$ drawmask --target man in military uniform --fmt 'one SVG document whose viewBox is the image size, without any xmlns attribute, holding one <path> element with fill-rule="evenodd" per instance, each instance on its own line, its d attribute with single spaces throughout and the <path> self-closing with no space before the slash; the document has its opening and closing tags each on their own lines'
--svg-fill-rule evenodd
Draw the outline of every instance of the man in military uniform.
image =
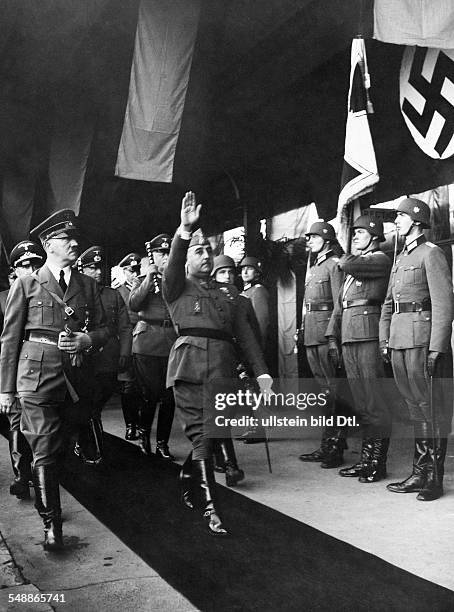
<svg viewBox="0 0 454 612">
<path fill-rule="evenodd" d="M 65 448 L 65 440 L 71 421 L 80 425 L 89 413 L 92 392 L 91 375 L 93 371 L 90 354 L 106 342 L 109 333 L 104 324 L 104 314 L 97 285 L 94 281 L 71 268 L 78 256 L 78 244 L 74 234 L 76 230 L 76 218 L 73 210 L 62 210 L 53 214 L 32 231 L 31 236 L 39 237 L 47 255 L 47 263 L 34 274 L 17 279 L 11 289 L 7 300 L 0 359 L 0 412 L 9 413 L 18 393 L 22 405 L 21 430 L 33 452 L 33 478 L 35 490 L 35 505 L 44 522 L 45 548 L 50 550 L 59 549 L 63 546 L 57 462 Z"/>
<path fill-rule="evenodd" d="M 360 254 L 356 255 L 349 254 L 341 257 L 338 265 L 346 275 L 326 333 L 329 338 L 329 354 L 336 366 L 340 358 L 338 343 L 341 339 L 344 365 L 354 401 L 354 410 L 359 419 L 362 430 L 362 447 L 360 460 L 353 466 L 341 469 L 339 475 L 346 477 L 357 477 L 360 483 L 372 483 L 384 478 L 386 474 L 386 461 L 392 422 L 392 418 L 381 380 L 385 376 L 383 363 L 380 358 L 378 342 L 378 328 L 381 306 L 385 297 L 391 264 L 390 260 L 379 248 L 379 243 L 384 241 L 383 226 L 382 222 L 364 215 L 356 219 L 353 225 L 353 245 Z"/>
<path fill-rule="evenodd" d="M 76 451 L 86 463 L 99 463 L 102 458 L 102 446 L 103 433 L 101 417 L 102 408 L 111 397 L 116 388 L 118 373 L 126 371 L 131 364 L 132 327 L 124 300 L 118 290 L 105 286 L 104 282 L 106 273 L 103 249 L 99 246 L 92 246 L 82 253 L 77 261 L 78 270 L 96 281 L 99 287 L 100 295 L 106 318 L 106 324 L 110 331 L 110 336 L 107 342 L 96 355 L 94 366 L 95 370 L 95 382 L 93 402 L 93 410 L 87 429 L 79 439 L 80 445 L 76 446 Z"/>
<path fill-rule="evenodd" d="M 131 346 L 130 364 L 126 370 L 118 374 L 118 379 L 120 383 L 120 395 L 122 410 L 124 418 L 126 430 L 125 435 L 125 440 L 137 440 L 139 437 L 138 429 L 139 425 L 140 414 L 145 404 L 138 386 L 132 361 L 132 339 Z M 132 252 L 123 257 L 118 266 L 122 272 L 123 278 L 118 290 L 126 305 L 132 330 L 138 321 L 137 313 L 133 312 L 129 306 L 129 296 L 134 283 L 140 274 L 141 262 L 141 258 L 138 253 Z"/>
<path fill-rule="evenodd" d="M 160 234 L 147 243 L 147 253 L 152 260 L 143 280 L 130 291 L 129 308 L 139 316 L 133 332 L 133 344 L 132 348 L 136 378 L 143 395 L 144 403 L 140 416 L 140 435 L 139 442 L 142 452 L 147 455 L 151 456 L 150 434 L 157 405 L 160 403 L 157 426 L 156 456 L 167 461 L 174 459 L 169 450 L 168 443 L 172 426 L 175 406 L 172 389 L 166 389 L 166 378 L 169 352 L 177 337 L 162 295 L 162 275 L 166 267 L 170 250 L 171 238 L 166 234 Z"/>
<path fill-rule="evenodd" d="M 414 425 L 415 446 L 412 474 L 404 481 L 388 484 L 388 490 L 397 493 L 418 493 L 417 499 L 423 501 L 433 501 L 443 494 L 444 463 L 452 416 L 452 360 L 450 349 L 453 313 L 451 274 L 443 250 L 426 240 L 422 230 L 430 227 L 430 208 L 423 202 L 414 198 L 403 199 L 397 208 L 396 227 L 399 235 L 405 237 L 405 247 L 396 260 L 392 272 L 380 322 L 380 344 L 384 359 L 391 361 L 396 384 L 407 405 L 410 418 Z"/>
<path fill-rule="evenodd" d="M 181 224 L 173 240 L 168 263 L 163 279 L 163 295 L 179 336 L 173 346 L 169 358 L 167 384 L 174 387 L 175 402 L 184 425 L 184 429 L 193 446 L 192 457 L 188 457 L 183 468 L 184 482 L 188 483 L 191 476 L 191 464 L 203 502 L 203 513 L 209 533 L 216 536 L 228 535 L 217 512 L 214 496 L 215 487 L 212 457 L 212 441 L 207 435 L 204 422 L 207 417 L 203 407 L 210 409 L 209 387 L 217 379 L 235 379 L 237 358 L 233 337 L 237 338 L 264 391 L 269 391 L 271 382 L 260 348 L 246 319 L 244 302 L 237 300 L 238 291 L 232 286 L 222 285 L 210 279 L 213 263 L 213 254 L 208 241 L 202 236 L 191 234 L 193 226 L 198 222 L 201 205 L 196 206 L 195 195 L 189 191 L 182 200 Z M 188 506 L 193 506 L 185 490 L 184 500 Z"/>
<path fill-rule="evenodd" d="M 31 467 L 32 455 L 29 445 L 20 430 L 21 408 L 18 398 L 12 407 L 8 416 L 9 422 L 9 446 L 11 462 L 14 474 L 14 479 L 10 486 L 10 494 L 15 496 L 19 499 L 30 499 L 30 493 L 29 484 L 32 479 Z M 30 241 L 21 241 L 12 250 L 9 259 L 15 278 L 29 275 L 38 269 L 42 264 L 44 260 L 42 249 L 36 244 Z M 3 327 L 7 298 L 9 289 L 0 293 L 1 326 Z"/>
<path fill-rule="evenodd" d="M 302 323 L 303 338 L 307 359 L 313 375 L 322 390 L 326 393 L 328 400 L 327 417 L 336 416 L 336 370 L 328 354 L 328 340 L 325 335 L 344 276 L 338 265 L 339 261 L 332 248 L 337 242 L 333 226 L 323 221 L 313 223 L 306 235 L 310 252 L 316 257 L 306 276 Z M 321 462 L 321 468 L 334 468 L 343 464 L 343 452 L 346 447 L 344 429 L 335 426 L 325 427 L 322 437 L 320 448 L 313 452 L 300 455 L 299 460 L 306 462 Z"/>
<path fill-rule="evenodd" d="M 245 256 L 240 262 L 239 267 L 243 283 L 243 288 L 242 295 L 250 300 L 259 326 L 260 336 L 260 345 L 265 353 L 269 326 L 269 295 L 268 291 L 261 282 L 262 274 L 262 263 L 257 257 Z M 251 427 L 238 438 L 246 444 L 251 444 L 260 443 L 265 441 L 265 430 L 261 427 Z"/>
</svg>

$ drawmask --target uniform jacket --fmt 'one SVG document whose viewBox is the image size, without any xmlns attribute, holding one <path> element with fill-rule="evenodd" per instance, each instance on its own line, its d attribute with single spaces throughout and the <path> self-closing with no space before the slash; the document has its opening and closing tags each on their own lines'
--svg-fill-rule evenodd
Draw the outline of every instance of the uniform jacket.
<svg viewBox="0 0 454 612">
<path fill-rule="evenodd" d="M 9 289 L 0 292 L 0 330 L 1 328 L 2 330 L 3 326 L 4 317 L 6 309 L 6 303 L 9 291 Z"/>
<path fill-rule="evenodd" d="M 110 336 L 107 342 L 98 352 L 95 359 L 95 364 L 96 372 L 117 372 L 118 368 L 120 355 L 127 357 L 131 355 L 132 335 L 132 327 L 124 300 L 117 290 L 109 287 L 100 286 L 100 295 L 106 318 L 106 324 L 110 331 Z"/>
<path fill-rule="evenodd" d="M 186 257 L 189 241 L 181 238 L 177 233 L 172 243 L 169 259 L 163 278 L 163 296 L 168 306 L 172 320 L 177 330 L 191 327 L 220 330 L 236 337 L 245 356 L 255 375 L 268 373 L 263 357 L 261 349 L 247 320 L 247 301 L 238 299 L 238 290 L 232 285 L 219 283 L 213 280 L 204 281 L 195 277 L 186 277 L 185 272 Z M 202 337 L 179 336 L 173 346 L 169 358 L 167 385 L 172 386 L 177 380 L 200 384 L 218 378 L 236 378 L 237 353 L 235 347 L 228 341 Z"/>
<path fill-rule="evenodd" d="M 152 275 L 147 274 L 140 284 L 132 289 L 129 299 L 129 306 L 132 311 L 138 313 L 139 320 L 136 324 L 133 333 L 133 353 L 138 354 L 167 357 L 173 344 L 177 337 L 176 333 L 171 322 L 170 315 L 162 296 L 162 279 L 158 274 L 158 285 L 161 291 L 157 293 Z M 161 320 L 163 324 L 149 323 L 150 320 Z"/>
<path fill-rule="evenodd" d="M 109 336 L 109 331 L 105 324 L 105 318 L 97 282 L 73 269 L 69 285 L 64 296 L 60 287 L 48 267 L 44 265 L 34 275 L 16 279 L 9 291 L 1 343 L 0 368 L 0 393 L 18 393 L 22 395 L 36 394 L 58 400 L 64 400 L 67 390 L 63 371 L 81 396 L 87 394 L 88 382 L 93 373 L 92 357 L 84 354 L 84 362 L 81 368 L 72 367 L 67 354 L 61 351 L 54 345 L 28 341 L 24 339 L 26 331 L 45 331 L 57 334 L 67 325 L 71 330 L 80 331 L 88 322 L 88 333 L 92 342 L 93 351 L 105 344 Z M 74 312 L 74 316 L 69 316 L 64 309 L 51 295 L 48 290 L 58 295 Z"/>
<path fill-rule="evenodd" d="M 242 295 L 250 299 L 260 328 L 261 340 L 262 347 L 266 344 L 269 324 L 269 294 L 267 289 L 259 283 L 257 283 L 243 290 Z"/>
<path fill-rule="evenodd" d="M 445 255 L 439 247 L 425 240 L 424 236 L 420 236 L 398 256 L 392 271 L 380 321 L 380 342 L 389 341 L 389 348 L 400 349 L 419 347 L 428 347 L 430 351 L 445 352 L 449 351 L 452 330 L 453 308 L 453 293 L 451 275 Z M 423 312 L 393 313 L 393 299 L 403 303 L 420 302 L 430 298 L 432 309 Z"/>
<path fill-rule="evenodd" d="M 340 268 L 346 275 L 344 282 L 340 289 L 337 301 L 326 332 L 326 336 L 333 336 L 345 343 L 378 340 L 379 330 L 379 322 L 381 309 L 380 305 L 358 306 L 343 308 L 342 304 L 344 300 L 352 301 L 361 299 L 376 300 L 381 304 L 385 298 L 389 275 L 392 264 L 389 258 L 380 250 L 374 250 L 361 255 L 345 255 L 341 257 L 338 264 Z"/>
<path fill-rule="evenodd" d="M 129 305 L 129 301 L 130 291 L 126 285 L 121 285 L 117 290 L 122 297 L 126 305 L 129 318 L 133 328 L 135 326 L 138 320 L 138 314 L 130 309 Z"/>
<path fill-rule="evenodd" d="M 325 335 L 334 307 L 344 275 L 342 271 L 338 266 L 339 258 L 333 256 L 333 251 L 329 251 L 320 257 L 318 257 L 306 276 L 304 300 L 305 305 L 310 304 L 331 303 L 331 309 L 326 311 L 315 311 L 313 312 L 306 310 L 303 321 L 304 329 L 304 346 L 312 346 L 326 344 L 328 340 Z"/>
</svg>

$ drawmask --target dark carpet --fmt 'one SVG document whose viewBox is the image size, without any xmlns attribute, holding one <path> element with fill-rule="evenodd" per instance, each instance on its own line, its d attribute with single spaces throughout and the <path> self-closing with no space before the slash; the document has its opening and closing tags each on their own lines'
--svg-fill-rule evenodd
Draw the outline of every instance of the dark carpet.
<svg viewBox="0 0 454 612">
<path fill-rule="evenodd" d="M 353 611 L 452 611 L 454 607 L 454 593 L 402 570 L 376 557 L 223 487 L 217 487 L 223 516 L 233 534 L 232 538 L 220 540 L 205 534 L 199 515 L 186 510 L 178 503 L 177 466 L 144 457 L 136 447 L 114 436 L 106 435 L 106 464 L 98 467 L 84 466 L 75 459 L 68 459 L 61 483 L 70 493 L 178 591 L 203 611 Z M 396 546 L 405 547 L 403 540 Z"/>
</svg>

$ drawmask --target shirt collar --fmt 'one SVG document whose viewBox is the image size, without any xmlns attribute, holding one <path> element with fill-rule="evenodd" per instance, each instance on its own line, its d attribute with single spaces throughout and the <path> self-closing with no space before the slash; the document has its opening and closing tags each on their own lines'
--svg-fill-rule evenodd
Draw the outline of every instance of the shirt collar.
<svg viewBox="0 0 454 612">
<path fill-rule="evenodd" d="M 49 269 L 54 277 L 57 281 L 58 283 L 60 276 L 60 271 L 63 269 L 66 283 L 68 284 L 71 276 L 71 268 L 69 265 L 63 268 L 55 265 L 47 260 L 46 264 Z"/>
</svg>

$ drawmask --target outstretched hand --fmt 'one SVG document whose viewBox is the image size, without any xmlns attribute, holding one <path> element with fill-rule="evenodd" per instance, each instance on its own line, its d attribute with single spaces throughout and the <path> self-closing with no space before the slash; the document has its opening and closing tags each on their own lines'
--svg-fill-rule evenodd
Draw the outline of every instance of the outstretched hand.
<svg viewBox="0 0 454 612">
<path fill-rule="evenodd" d="M 185 195 L 182 201 L 181 214 L 181 227 L 186 231 L 191 231 L 193 226 L 197 223 L 200 217 L 201 204 L 196 205 L 196 200 L 194 192 L 190 191 L 185 193 Z"/>
</svg>

